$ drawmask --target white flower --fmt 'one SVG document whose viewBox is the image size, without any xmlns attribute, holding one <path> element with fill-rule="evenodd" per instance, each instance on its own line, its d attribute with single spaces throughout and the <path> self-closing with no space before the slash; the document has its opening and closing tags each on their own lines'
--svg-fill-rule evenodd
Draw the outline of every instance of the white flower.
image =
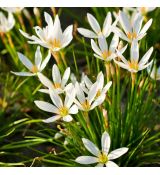
<svg viewBox="0 0 160 175">
<path fill-rule="evenodd" d="M 103 95 L 105 98 L 106 93 L 112 84 L 112 81 L 108 82 L 104 87 L 104 76 L 102 72 L 100 72 L 97 77 L 97 80 L 96 81 L 98 85 L 97 89 L 98 89 L 97 91 L 96 98 L 100 98 L 100 100 Z M 84 86 L 82 87 L 85 92 L 85 93 L 89 93 L 89 89 L 91 88 L 93 84 L 92 81 L 88 78 L 89 77 L 85 75 L 84 80 L 84 84 L 85 84 L 87 88 L 83 88 Z"/>
<path fill-rule="evenodd" d="M 103 36 L 108 37 L 110 35 L 111 31 L 111 27 L 112 19 L 111 14 L 112 13 L 108 12 L 104 22 L 103 24 L 103 28 L 101 29 L 99 24 L 97 20 L 96 20 L 94 16 L 88 13 L 87 14 L 87 18 L 90 25 L 93 30 L 93 31 L 87 29 L 81 28 L 79 28 L 77 29 L 79 33 L 85 37 L 90 38 L 97 38 L 102 35 L 105 35 Z"/>
<path fill-rule="evenodd" d="M 112 160 L 116 159 L 123 155 L 124 154 L 128 151 L 128 148 L 124 147 L 117 149 L 109 153 L 110 146 L 110 142 L 111 143 L 109 134 L 106 132 L 105 131 L 102 135 L 101 142 L 101 150 L 93 143 L 89 140 L 84 138 L 82 140 L 85 147 L 88 151 L 94 155 L 95 156 L 81 156 L 75 159 L 77 160 L 74 160 L 78 163 L 83 164 L 88 164 L 99 163 L 95 166 L 100 167 L 104 167 L 102 166 L 111 167 L 117 167 L 119 166 L 112 161 Z"/>
<path fill-rule="evenodd" d="M 143 17 L 139 14 L 141 13 L 138 13 L 135 15 L 134 16 L 133 22 L 130 21 L 128 17 L 124 12 L 120 11 L 119 14 L 119 21 L 125 33 L 125 35 L 119 28 L 115 27 L 112 27 L 113 32 L 118 35 L 118 36 L 124 40 L 129 41 L 127 42 L 132 42 L 134 39 L 139 40 L 140 40 L 145 36 L 147 31 L 151 25 L 152 23 L 152 19 L 149 20 L 143 27 L 142 29 L 142 27 Z"/>
<path fill-rule="evenodd" d="M 46 66 L 50 59 L 51 55 L 50 50 L 49 52 L 45 59 L 43 60 L 45 61 L 42 61 L 42 57 L 40 49 L 40 47 L 38 46 L 36 51 L 35 54 L 35 62 L 33 65 L 31 62 L 26 56 L 20 53 L 18 53 L 18 56 L 20 60 L 23 64 L 29 71 L 30 72 L 14 72 L 10 71 L 14 74 L 20 76 L 33 76 L 37 75 L 38 72 L 42 72 L 43 70 Z"/>
<path fill-rule="evenodd" d="M 45 12 L 44 14 L 46 23 L 47 23 L 47 26 L 43 28 L 41 28 L 38 26 L 34 27 L 35 31 L 37 35 L 37 36 L 34 35 L 30 36 L 26 33 L 21 30 L 20 29 L 21 34 L 30 40 L 31 41 L 27 41 L 31 44 L 38 44 L 49 49 L 54 52 L 57 51 L 58 51 L 67 46 L 71 41 L 73 37 L 72 34 L 73 29 L 73 25 L 68 26 L 65 30 L 66 31 L 62 32 L 60 21 L 58 15 L 56 15 L 54 23 L 51 17 L 48 13 Z"/>
<path fill-rule="evenodd" d="M 157 68 L 155 63 L 153 66 L 152 64 L 147 67 L 147 71 L 151 78 L 155 80 L 160 80 L 160 67 Z"/>
<path fill-rule="evenodd" d="M 70 68 L 68 67 L 65 71 L 63 76 L 62 78 L 58 67 L 55 63 L 52 68 L 52 74 L 53 82 L 51 81 L 45 76 L 41 73 L 38 73 L 38 77 L 42 84 L 48 88 L 48 89 L 40 89 L 39 91 L 46 93 L 50 93 L 49 92 L 49 88 L 56 91 L 56 93 L 58 93 L 59 94 L 64 92 L 68 87 L 68 84 L 66 87 L 66 84 L 68 81 L 70 74 Z M 70 83 L 69 86 L 71 85 Z"/>
<path fill-rule="evenodd" d="M 94 56 L 98 58 L 107 62 L 108 62 L 115 58 L 116 56 L 116 49 L 118 45 L 119 39 L 120 38 L 116 35 L 114 35 L 111 42 L 109 49 L 108 47 L 108 43 L 107 45 L 106 38 L 103 36 L 98 38 L 98 40 L 99 48 L 93 39 L 91 41 L 91 46 L 95 53 Z"/>
<path fill-rule="evenodd" d="M 102 104 L 105 99 L 107 90 L 109 89 L 112 83 L 113 82 L 106 83 L 108 84 L 104 87 L 103 88 L 104 82 L 104 77 L 102 73 L 100 73 L 98 77 L 96 82 L 94 84 L 86 77 L 85 76 L 84 80 L 87 87 L 87 89 L 84 84 L 84 83 L 78 84 L 80 83 L 76 82 L 75 87 L 76 91 L 76 95 L 78 99 L 79 100 L 74 99 L 76 100 L 74 101 L 77 105 L 80 110 L 85 111 L 89 111 L 93 109 L 101 104 Z"/>
<path fill-rule="evenodd" d="M 25 7 L 2 7 L 2 9 L 10 13 L 17 13 L 21 12 L 24 8 Z"/>
<path fill-rule="evenodd" d="M 78 109 L 77 107 L 73 102 L 75 98 L 75 91 L 73 87 L 72 89 L 72 93 L 68 94 L 67 92 L 66 94 L 64 102 L 62 102 L 62 100 L 58 94 L 54 91 L 50 89 L 49 90 L 50 97 L 54 105 L 51 104 L 47 102 L 43 101 L 35 101 L 35 104 L 42 110 L 52 113 L 56 114 L 56 115 L 45 120 L 43 120 L 43 122 L 48 123 L 53 122 L 57 120 L 61 119 L 66 122 L 71 122 L 73 118 L 72 117 L 70 114 L 76 114 L 78 113 Z"/>
<path fill-rule="evenodd" d="M 0 33 L 5 33 L 12 29 L 13 28 L 15 24 L 15 20 L 11 12 L 10 14 L 9 12 L 8 17 L 7 19 L 4 14 L 1 12 L 0 13 Z"/>
<path fill-rule="evenodd" d="M 126 69 L 131 72 L 135 73 L 146 68 L 151 64 L 152 64 L 153 60 L 148 63 L 147 63 L 153 51 L 153 47 L 150 48 L 145 54 L 139 62 L 139 48 L 138 41 L 134 40 L 131 45 L 130 57 L 130 61 L 126 60 L 122 54 L 117 50 L 117 55 L 118 55 L 120 59 L 121 57 L 122 62 L 114 60 L 119 66 L 125 69 Z"/>
</svg>

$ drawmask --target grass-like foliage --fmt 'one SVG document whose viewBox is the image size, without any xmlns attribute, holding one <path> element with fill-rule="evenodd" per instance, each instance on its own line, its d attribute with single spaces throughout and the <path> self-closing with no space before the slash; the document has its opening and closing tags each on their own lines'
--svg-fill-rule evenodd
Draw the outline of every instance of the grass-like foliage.
<svg viewBox="0 0 160 175">
<path fill-rule="evenodd" d="M 21 8 L 4 8 L 0 10 L 0 34 L 1 38 L 0 43 L 0 166 L 102 166 L 106 167 L 113 166 L 159 166 L 160 160 L 160 114 L 159 90 L 160 68 L 158 68 L 160 55 L 160 27 L 159 23 L 160 13 L 160 8 L 146 8 L 141 8 Z"/>
</svg>

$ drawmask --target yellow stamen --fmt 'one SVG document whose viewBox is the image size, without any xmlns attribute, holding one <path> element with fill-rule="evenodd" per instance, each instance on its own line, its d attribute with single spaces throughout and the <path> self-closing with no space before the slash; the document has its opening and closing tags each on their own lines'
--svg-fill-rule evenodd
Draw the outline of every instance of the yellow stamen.
<svg viewBox="0 0 160 175">
<path fill-rule="evenodd" d="M 112 52 L 111 51 L 107 51 L 105 50 L 102 54 L 102 58 L 107 59 L 110 55 L 111 57 Z"/>
<path fill-rule="evenodd" d="M 139 66 L 137 61 L 130 61 L 132 62 L 127 62 L 129 63 L 129 67 L 132 69 L 138 70 Z"/>
<path fill-rule="evenodd" d="M 131 33 L 129 32 L 127 35 L 127 37 L 131 40 L 132 40 L 137 38 L 137 34 L 135 32 Z"/>
<path fill-rule="evenodd" d="M 101 90 L 98 90 L 96 96 L 97 99 L 101 94 Z"/>
<path fill-rule="evenodd" d="M 61 117 L 63 117 L 69 114 L 69 109 L 67 107 L 63 106 L 64 107 L 59 108 L 59 113 Z"/>
<path fill-rule="evenodd" d="M 147 12 L 147 8 L 145 7 L 141 7 L 140 10 L 143 15 L 145 15 Z"/>
<path fill-rule="evenodd" d="M 84 100 L 86 101 L 81 104 L 82 106 L 86 111 L 90 109 L 90 105 L 88 100 Z"/>
<path fill-rule="evenodd" d="M 99 156 L 99 163 L 100 163 L 104 164 L 108 162 L 108 158 L 106 154 L 102 152 Z"/>
<path fill-rule="evenodd" d="M 61 43 L 60 40 L 55 38 L 56 39 L 52 39 L 54 40 L 49 41 L 49 44 L 54 48 L 60 48 L 61 47 Z"/>
<path fill-rule="evenodd" d="M 61 88 L 61 84 L 59 83 L 54 83 L 53 86 L 55 89 Z"/>
<path fill-rule="evenodd" d="M 31 69 L 32 74 L 33 73 L 37 73 L 38 72 L 38 68 L 35 64 Z"/>
</svg>

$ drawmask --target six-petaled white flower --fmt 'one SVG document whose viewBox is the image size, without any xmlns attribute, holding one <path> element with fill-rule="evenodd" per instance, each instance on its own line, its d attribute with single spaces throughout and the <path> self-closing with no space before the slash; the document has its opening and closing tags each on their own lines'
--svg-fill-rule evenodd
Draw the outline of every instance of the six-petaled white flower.
<svg viewBox="0 0 160 175">
<path fill-rule="evenodd" d="M 153 51 L 153 47 L 150 48 L 145 54 L 139 62 L 139 46 L 137 41 L 135 39 L 132 43 L 131 47 L 130 56 L 130 60 L 126 60 L 124 56 L 117 50 L 117 54 L 120 59 L 121 57 L 122 62 L 118 61 L 115 59 L 114 61 L 121 67 L 128 70 L 129 71 L 133 73 L 135 73 L 142 70 L 146 68 L 151 64 L 152 64 L 153 60 L 148 63 L 148 61 Z"/>
<path fill-rule="evenodd" d="M 42 59 L 42 55 L 40 49 L 40 47 L 38 46 L 36 51 L 35 54 L 35 62 L 33 65 L 32 63 L 26 56 L 20 53 L 18 53 L 18 56 L 20 60 L 23 64 L 29 71 L 30 72 L 16 72 L 10 71 L 14 74 L 20 76 L 33 76 L 37 75 L 38 72 L 42 72 L 43 70 L 46 66 L 50 59 L 51 55 L 50 51 L 49 50 L 48 54 L 44 60 L 43 62 Z"/>
<path fill-rule="evenodd" d="M 103 25 L 103 26 L 102 30 L 98 22 L 94 16 L 88 13 L 87 14 L 87 18 L 90 25 L 93 30 L 93 31 L 83 28 L 79 28 L 77 29 L 79 33 L 85 37 L 90 38 L 99 38 L 97 37 L 104 35 L 102 36 L 108 37 L 110 35 L 111 31 L 111 27 L 112 19 L 111 14 L 112 13 L 108 12 L 104 22 Z"/>
<path fill-rule="evenodd" d="M 62 100 L 60 96 L 53 90 L 49 89 L 49 91 L 50 97 L 53 103 L 53 104 L 43 101 L 35 101 L 35 104 L 42 110 L 52 113 L 56 114 L 56 115 L 45 120 L 43 120 L 43 122 L 48 123 L 53 122 L 57 120 L 61 119 L 66 122 L 71 122 L 73 119 L 71 115 L 72 114 L 77 114 L 78 112 L 78 110 L 77 105 L 73 104 L 75 97 L 75 91 L 73 87 L 72 87 L 71 91 L 73 92 L 71 93 L 66 93 L 65 99 L 64 102 Z"/>
<path fill-rule="evenodd" d="M 128 148 L 124 147 L 120 148 L 110 152 L 109 154 L 109 151 L 111 142 L 109 134 L 106 132 L 105 131 L 102 135 L 101 142 L 101 150 L 93 143 L 89 140 L 85 138 L 82 139 L 84 145 L 87 150 L 95 156 L 81 156 L 75 159 L 77 160 L 74 160 L 78 163 L 88 165 L 88 164 L 92 164 L 97 163 L 97 165 L 95 166 L 102 167 L 104 166 L 109 167 L 117 167 L 118 165 L 111 160 L 113 160 L 118 158 L 124 154 L 128 151 Z"/>
<path fill-rule="evenodd" d="M 136 39 L 136 40 L 140 40 L 145 36 L 147 31 L 151 25 L 152 23 L 152 19 L 149 20 L 143 27 L 142 29 L 142 25 L 143 19 L 142 15 L 139 14 L 141 13 L 138 13 L 135 15 L 132 24 L 128 17 L 124 12 L 120 11 L 119 14 L 119 21 L 125 33 L 125 34 L 118 28 L 113 26 L 112 29 L 114 33 L 118 35 L 118 36 L 124 40 L 129 41 L 127 42 L 131 42 Z"/>
<path fill-rule="evenodd" d="M 75 85 L 77 99 L 74 101 L 77 105 L 80 110 L 84 111 L 88 111 L 92 110 L 97 106 L 101 105 L 105 99 L 107 90 L 109 89 L 112 83 L 113 82 L 110 82 L 103 88 L 104 83 L 103 78 L 103 76 L 99 76 L 99 77 L 96 82 L 92 84 L 90 81 L 90 87 L 88 84 L 88 89 L 84 87 L 84 83 L 79 84 L 77 81 Z"/>
<path fill-rule="evenodd" d="M 5 33 L 9 31 L 13 28 L 15 24 L 15 20 L 12 14 L 13 13 L 8 13 L 8 18 L 6 18 L 6 17 L 1 11 L 0 13 L 0 33 Z"/>
<path fill-rule="evenodd" d="M 98 38 L 98 42 L 99 48 L 93 39 L 92 41 L 91 39 L 91 43 L 92 49 L 93 49 L 95 53 L 94 56 L 98 58 L 107 62 L 111 61 L 113 59 L 117 56 L 116 53 L 116 49 L 118 45 L 119 39 L 120 38 L 116 35 L 114 35 L 111 42 L 110 47 L 108 47 L 108 45 L 106 41 L 106 38 L 103 36 L 102 36 Z"/>
<path fill-rule="evenodd" d="M 95 98 L 98 99 L 98 98 L 102 100 L 103 102 L 106 96 L 106 93 L 111 86 L 112 85 L 112 81 L 108 82 L 104 87 L 104 76 L 102 72 L 100 72 L 97 77 L 97 80 L 96 81 L 98 85 L 97 89 L 97 93 Z M 84 84 L 83 86 L 81 85 L 82 88 L 85 93 L 89 93 L 89 91 L 93 84 L 91 80 L 89 79 L 87 75 L 85 75 L 84 78 Z"/>
<path fill-rule="evenodd" d="M 48 89 L 40 89 L 39 91 L 46 93 L 50 93 L 49 92 L 49 88 L 55 90 L 55 92 L 59 94 L 64 92 L 68 87 L 69 85 L 70 87 L 71 83 L 66 86 L 66 84 L 68 81 L 70 74 L 70 68 L 68 67 L 65 71 L 63 76 L 62 78 L 58 67 L 55 63 L 52 68 L 52 74 L 53 82 L 51 81 L 45 76 L 41 73 L 38 73 L 38 75 L 39 79 L 44 86 L 48 88 Z"/>
<path fill-rule="evenodd" d="M 27 41 L 31 44 L 38 44 L 49 49 L 54 52 L 58 51 L 62 49 L 68 45 L 71 41 L 73 37 L 72 34 L 73 29 L 73 25 L 68 26 L 63 33 L 62 31 L 60 22 L 59 17 L 60 16 L 56 15 L 54 23 L 51 17 L 48 13 L 45 12 L 44 14 L 46 23 L 47 23 L 47 26 L 43 28 L 41 28 L 38 26 L 34 27 L 35 31 L 37 35 L 37 36 L 34 35 L 30 36 L 26 33 L 24 31 L 20 30 L 21 34 L 30 40 L 31 41 Z"/>
</svg>

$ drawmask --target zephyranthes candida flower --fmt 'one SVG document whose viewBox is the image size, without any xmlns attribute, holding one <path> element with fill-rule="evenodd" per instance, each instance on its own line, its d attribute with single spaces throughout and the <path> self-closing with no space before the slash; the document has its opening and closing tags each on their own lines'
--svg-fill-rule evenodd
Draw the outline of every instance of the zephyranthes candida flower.
<svg viewBox="0 0 160 175">
<path fill-rule="evenodd" d="M 120 11 L 119 14 L 119 21 L 125 33 L 123 33 L 120 29 L 116 27 L 112 27 L 113 32 L 118 35 L 118 36 L 124 40 L 129 41 L 127 42 L 132 42 L 134 39 L 139 40 L 143 38 L 146 34 L 147 30 L 148 30 L 152 23 L 152 19 L 149 20 L 143 27 L 142 29 L 143 18 L 141 14 L 140 16 L 140 13 L 137 13 L 134 17 L 133 21 L 130 21 L 128 17 L 124 12 Z"/>
<path fill-rule="evenodd" d="M 130 58 L 130 60 L 126 60 L 124 56 L 117 50 L 117 54 L 120 59 L 121 57 L 122 62 L 118 61 L 115 59 L 114 61 L 121 67 L 128 70 L 129 71 L 135 73 L 142 70 L 146 68 L 151 64 L 152 64 L 153 60 L 148 63 L 148 61 L 153 51 L 153 47 L 150 48 L 141 59 L 139 62 L 139 48 L 138 41 L 134 40 L 131 45 Z"/>
<path fill-rule="evenodd" d="M 89 89 L 87 89 L 83 86 L 83 82 L 82 84 L 80 84 L 77 82 L 76 81 L 75 87 L 76 91 L 76 95 L 78 100 L 75 100 L 75 102 L 80 110 L 85 111 L 89 111 L 93 109 L 97 106 L 101 105 L 105 99 L 107 90 L 109 89 L 112 83 L 113 82 L 110 82 L 103 88 L 104 83 L 103 78 L 103 76 L 100 76 L 95 83 L 91 84 L 91 81 L 90 84 Z"/>
<path fill-rule="evenodd" d="M 6 18 L 4 14 L 1 12 L 0 13 L 0 33 L 5 33 L 12 29 L 13 28 L 15 24 L 15 20 L 12 14 L 13 13 L 8 13 L 8 18 Z"/>
<path fill-rule="evenodd" d="M 35 54 L 35 60 L 34 64 L 24 55 L 20 53 L 18 53 L 18 56 L 20 60 L 23 64 L 29 71 L 30 72 L 15 72 L 11 71 L 13 74 L 21 76 L 32 76 L 37 75 L 38 72 L 42 72 L 43 70 L 46 66 L 50 59 L 51 55 L 50 51 L 49 50 L 48 54 L 44 60 L 43 62 L 42 59 L 42 55 L 40 49 L 40 47 L 38 46 L 36 51 Z"/>
<path fill-rule="evenodd" d="M 63 93 L 68 86 L 66 86 L 66 84 L 68 81 L 70 74 L 70 68 L 68 67 L 65 71 L 63 76 L 62 78 L 58 67 L 55 63 L 52 68 L 52 74 L 53 82 L 51 81 L 45 76 L 41 73 L 38 73 L 38 75 L 39 79 L 44 86 L 48 88 L 48 89 L 40 89 L 41 92 L 49 93 L 49 89 L 49 88 L 55 90 L 57 94 Z"/>
<path fill-rule="evenodd" d="M 102 30 L 98 22 L 94 16 L 88 13 L 87 14 L 87 18 L 90 25 L 93 30 L 93 31 L 87 29 L 81 28 L 79 28 L 77 29 L 79 33 L 85 37 L 90 38 L 97 38 L 102 35 L 106 37 L 108 37 L 110 35 L 111 31 L 111 27 L 112 19 L 111 14 L 109 11 L 108 13 L 103 24 L 103 26 Z"/>
<path fill-rule="evenodd" d="M 59 17 L 60 16 L 56 15 L 54 23 L 51 17 L 48 13 L 45 12 L 44 14 L 46 23 L 47 23 L 47 26 L 43 28 L 41 28 L 38 26 L 34 27 L 35 31 L 37 35 L 36 37 L 35 35 L 29 36 L 28 34 L 21 30 L 20 31 L 22 34 L 24 36 L 30 40 L 29 43 L 32 44 L 38 44 L 49 49 L 54 52 L 62 49 L 68 45 L 71 41 L 73 37 L 72 35 L 73 25 L 68 26 L 63 33 L 62 31 L 60 22 Z"/>
<path fill-rule="evenodd" d="M 111 142 L 109 134 L 106 132 L 105 131 L 102 135 L 101 142 L 101 150 L 92 142 L 89 140 L 85 138 L 82 139 L 82 141 L 85 147 L 93 156 L 81 156 L 77 158 L 74 160 L 78 163 L 83 164 L 89 165 L 87 164 L 92 164 L 96 163 L 97 165 L 95 166 L 102 167 L 104 166 L 109 167 L 117 167 L 118 165 L 112 161 L 112 160 L 116 159 L 120 157 L 128 151 L 128 148 L 124 147 L 120 148 L 110 152 L 109 154 L 109 151 Z"/>
<path fill-rule="evenodd" d="M 43 120 L 43 122 L 48 123 L 53 122 L 57 120 L 61 119 L 66 122 L 71 122 L 73 118 L 72 118 L 71 114 L 76 114 L 78 113 L 78 109 L 76 105 L 74 104 L 73 104 L 75 97 L 75 92 L 74 87 L 72 87 L 71 91 L 68 95 L 67 92 L 65 98 L 64 103 L 61 98 L 54 90 L 50 89 L 49 90 L 50 97 L 53 103 L 53 104 L 43 101 L 35 101 L 35 104 L 42 110 L 52 113 L 57 114 L 45 120 Z"/>
<path fill-rule="evenodd" d="M 94 56 L 98 58 L 107 62 L 108 62 L 115 58 L 116 56 L 116 49 L 118 45 L 119 39 L 120 38 L 116 35 L 114 35 L 111 42 L 110 47 L 108 47 L 108 45 L 106 41 L 106 38 L 103 36 L 102 36 L 98 38 L 98 42 L 99 48 L 93 39 L 92 38 L 91 43 L 92 49 L 93 49 L 95 53 Z"/>
</svg>

